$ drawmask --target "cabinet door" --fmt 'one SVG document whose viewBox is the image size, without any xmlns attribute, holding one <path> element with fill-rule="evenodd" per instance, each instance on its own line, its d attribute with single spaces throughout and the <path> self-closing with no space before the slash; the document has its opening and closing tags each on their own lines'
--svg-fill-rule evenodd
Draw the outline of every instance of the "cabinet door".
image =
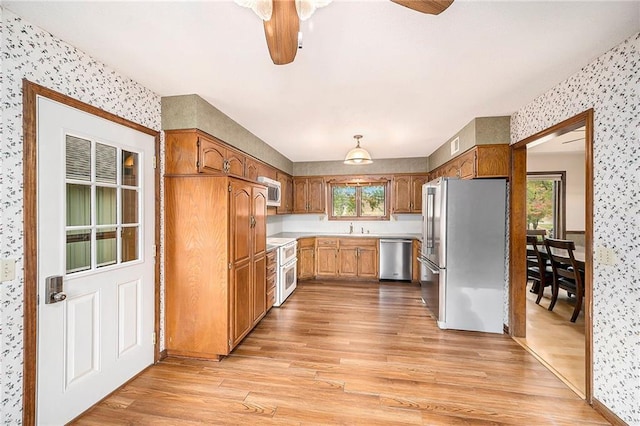
<svg viewBox="0 0 640 426">
<path fill-rule="evenodd" d="M 251 158 L 247 158 L 246 160 L 246 164 L 245 177 L 253 181 L 257 181 L 257 179 L 259 175 L 259 166 L 258 162 Z"/>
<path fill-rule="evenodd" d="M 305 178 L 293 178 L 293 213 L 306 213 L 308 209 L 307 198 L 307 194 L 308 180 Z"/>
<path fill-rule="evenodd" d="M 339 250 L 339 277 L 355 277 L 358 275 L 357 256 L 358 248 L 354 246 L 347 246 L 343 247 L 341 246 Z"/>
<path fill-rule="evenodd" d="M 459 157 L 459 161 L 460 179 L 473 179 L 476 175 L 475 171 L 476 167 L 476 152 L 477 151 L 473 150 Z"/>
<path fill-rule="evenodd" d="M 325 185 L 324 178 L 309 178 L 307 186 L 307 202 L 309 207 L 307 213 L 325 213 Z"/>
<path fill-rule="evenodd" d="M 252 293 L 253 289 L 251 283 L 251 261 L 247 261 L 237 264 L 235 264 L 231 272 L 231 313 L 230 332 L 232 343 L 229 352 L 235 347 L 249 331 L 253 325 L 252 304 Z"/>
<path fill-rule="evenodd" d="M 311 247 L 305 247 L 299 248 L 298 263 L 297 267 L 298 269 L 298 279 L 310 279 L 314 277 L 315 257 L 315 248 Z"/>
<path fill-rule="evenodd" d="M 219 173 L 224 172 L 226 150 L 224 146 L 208 139 L 199 136 L 198 141 L 198 158 L 197 162 L 198 168 L 198 172 L 203 173 Z"/>
<path fill-rule="evenodd" d="M 228 148 L 226 150 L 227 172 L 230 175 L 238 177 L 244 177 L 245 173 L 245 156 L 239 152 Z"/>
<path fill-rule="evenodd" d="M 252 317 L 252 325 L 254 325 L 263 317 L 266 312 L 266 298 L 267 294 L 266 279 L 266 256 L 263 254 L 256 257 L 253 262 L 253 278 L 252 301 L 253 306 Z"/>
<path fill-rule="evenodd" d="M 233 180 L 231 183 L 230 204 L 230 212 L 231 260 L 234 264 L 240 262 L 249 261 L 253 252 L 251 219 L 252 213 L 252 188 L 250 184 L 240 181 Z"/>
<path fill-rule="evenodd" d="M 446 177 L 457 177 L 459 176 L 459 172 L 458 161 L 452 161 L 451 163 L 446 166 L 445 167 L 443 176 Z"/>
<path fill-rule="evenodd" d="M 266 227 L 267 205 L 267 191 L 263 186 L 254 185 L 252 188 L 252 219 L 249 224 L 252 230 L 252 252 L 253 256 L 263 256 L 266 252 Z"/>
<path fill-rule="evenodd" d="M 422 188 L 423 184 L 427 182 L 427 176 L 412 176 L 411 181 L 411 213 L 421 213 L 422 207 Z"/>
<path fill-rule="evenodd" d="M 378 253 L 377 248 L 373 247 L 360 247 L 357 252 L 358 264 L 357 262 L 358 268 L 357 275 L 361 278 L 369 278 L 374 279 L 378 278 Z"/>
<path fill-rule="evenodd" d="M 316 275 L 326 277 L 337 277 L 338 273 L 337 266 L 337 249 L 334 245 L 333 247 L 329 246 L 324 247 L 322 246 L 318 246 L 317 251 L 317 271 Z"/>
<path fill-rule="evenodd" d="M 393 177 L 393 194 L 392 196 L 393 204 L 392 213 L 411 213 L 411 176 L 398 175 Z"/>
<path fill-rule="evenodd" d="M 291 213 L 293 206 L 293 181 L 291 177 L 285 174 L 278 172 L 277 177 L 278 182 L 280 182 L 281 186 L 281 205 L 276 208 L 276 214 L 287 214 Z"/>
</svg>

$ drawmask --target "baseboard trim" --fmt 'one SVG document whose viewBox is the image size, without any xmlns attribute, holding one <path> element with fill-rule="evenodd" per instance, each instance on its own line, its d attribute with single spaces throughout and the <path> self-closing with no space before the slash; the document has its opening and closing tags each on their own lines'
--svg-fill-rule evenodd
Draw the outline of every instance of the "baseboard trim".
<svg viewBox="0 0 640 426">
<path fill-rule="evenodd" d="M 159 356 L 158 361 L 161 361 L 167 358 L 167 350 L 165 349 L 159 353 Z"/>
<path fill-rule="evenodd" d="M 593 408 L 599 413 L 608 421 L 614 426 L 628 426 L 628 424 L 621 419 L 607 407 L 601 402 L 594 398 L 593 397 L 592 402 Z"/>
</svg>

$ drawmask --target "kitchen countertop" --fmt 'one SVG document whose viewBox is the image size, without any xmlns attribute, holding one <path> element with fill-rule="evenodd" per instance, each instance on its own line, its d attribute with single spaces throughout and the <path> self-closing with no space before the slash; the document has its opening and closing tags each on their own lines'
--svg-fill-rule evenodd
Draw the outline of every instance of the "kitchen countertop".
<svg viewBox="0 0 640 426">
<path fill-rule="evenodd" d="M 422 235 L 417 233 L 357 233 L 353 232 L 352 234 L 335 232 L 331 233 L 315 232 L 284 232 L 268 236 L 267 238 L 275 237 L 280 238 L 291 238 L 320 237 L 352 238 L 378 238 L 401 239 L 413 239 L 421 241 L 422 239 Z"/>
</svg>

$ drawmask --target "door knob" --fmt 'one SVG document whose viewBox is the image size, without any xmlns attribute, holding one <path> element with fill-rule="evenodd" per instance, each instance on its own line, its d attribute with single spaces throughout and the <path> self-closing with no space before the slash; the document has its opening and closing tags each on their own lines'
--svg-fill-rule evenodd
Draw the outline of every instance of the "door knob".
<svg viewBox="0 0 640 426">
<path fill-rule="evenodd" d="M 52 298 L 54 302 L 60 302 L 66 299 L 66 294 L 62 292 L 58 293 L 56 293 L 52 295 Z"/>
<path fill-rule="evenodd" d="M 63 291 L 63 276 L 50 276 L 52 277 L 47 277 L 45 281 L 46 287 L 45 303 L 50 304 L 60 302 L 66 299 L 67 295 Z"/>
</svg>

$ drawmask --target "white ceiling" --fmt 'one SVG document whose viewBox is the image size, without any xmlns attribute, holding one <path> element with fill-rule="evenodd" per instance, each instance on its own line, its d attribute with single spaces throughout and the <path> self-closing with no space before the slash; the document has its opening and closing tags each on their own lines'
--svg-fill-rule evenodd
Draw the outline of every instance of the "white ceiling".
<svg viewBox="0 0 640 426">
<path fill-rule="evenodd" d="M 480 1 L 458 0 L 439 16 L 425 15 L 384 0 L 356 1 L 336 0 L 302 24 L 304 45 L 291 65 L 273 66 L 267 50 L 261 21 L 253 12 L 230 1 L 99 2 L 3 1 L 2 5 L 163 96 L 186 94 L 198 94 L 293 161 L 340 160 L 353 145 L 353 134 L 363 134 L 362 145 L 376 158 L 427 156 L 476 116 L 510 115 L 640 29 L 640 1 L 588 1 Z"/>
</svg>

